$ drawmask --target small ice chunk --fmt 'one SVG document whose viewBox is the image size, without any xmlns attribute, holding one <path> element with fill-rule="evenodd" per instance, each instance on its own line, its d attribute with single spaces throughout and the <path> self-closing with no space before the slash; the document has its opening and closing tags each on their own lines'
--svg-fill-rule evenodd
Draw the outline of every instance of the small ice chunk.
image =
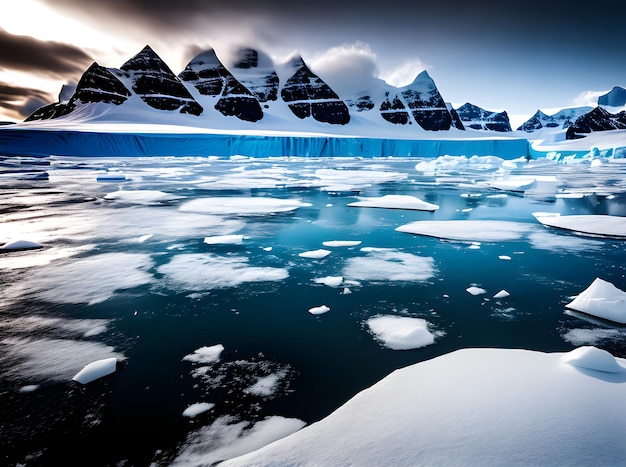
<svg viewBox="0 0 626 467">
<path fill-rule="evenodd" d="M 623 367 L 618 363 L 613 355 L 606 351 L 593 346 L 582 346 L 565 354 L 561 360 L 564 362 L 577 367 L 611 373 L 617 373 L 626 372 L 626 368 Z"/>
<path fill-rule="evenodd" d="M 438 205 L 426 202 L 413 196 L 407 195 L 385 195 L 381 197 L 375 197 L 369 198 L 361 197 L 359 201 L 347 204 L 351 207 L 369 207 L 376 208 L 399 209 L 433 211 L 440 209 Z"/>
<path fill-rule="evenodd" d="M 507 255 L 500 255 L 499 258 L 501 260 L 510 261 L 511 259 L 511 257 Z"/>
<path fill-rule="evenodd" d="M 596 278 L 589 287 L 582 292 L 572 301 L 566 305 L 566 307 L 592 315 L 626 325 L 626 292 L 619 289 L 609 282 Z"/>
<path fill-rule="evenodd" d="M 496 299 L 503 298 L 510 296 L 510 293 L 503 289 L 492 297 Z"/>
<path fill-rule="evenodd" d="M 329 307 L 325 305 L 321 305 L 321 306 L 314 307 L 309 309 L 308 312 L 314 315 L 318 315 L 326 313 L 331 310 L 330 309 Z"/>
<path fill-rule="evenodd" d="M 327 277 L 318 278 L 314 279 L 314 282 L 320 284 L 326 285 L 332 287 L 338 287 L 343 281 L 343 277 L 341 276 L 325 276 Z"/>
<path fill-rule="evenodd" d="M 20 393 L 28 393 L 33 392 L 39 388 L 39 385 L 24 385 L 26 386 L 22 386 L 19 390 Z"/>
<path fill-rule="evenodd" d="M 322 242 L 323 245 L 329 247 L 346 247 L 357 246 L 361 244 L 363 242 L 359 241 L 343 241 L 335 240 L 333 241 L 326 241 Z"/>
<path fill-rule="evenodd" d="M 204 239 L 204 243 L 212 245 L 222 244 L 241 245 L 243 242 L 243 235 L 238 235 L 221 235 L 205 237 Z"/>
<path fill-rule="evenodd" d="M 263 247 L 262 249 L 267 252 L 268 252 L 272 251 L 273 247 L 269 246 L 271 247 Z"/>
<path fill-rule="evenodd" d="M 183 411 L 182 415 L 186 417 L 192 418 L 211 409 L 216 405 L 213 403 L 199 402 L 201 403 L 194 403 L 189 406 Z"/>
<path fill-rule="evenodd" d="M 104 359 L 98 360 L 88 364 L 71 379 L 82 384 L 86 384 L 92 381 L 112 373 L 116 371 L 117 357 L 112 357 Z"/>
<path fill-rule="evenodd" d="M 370 318 L 367 322 L 368 326 L 377 339 L 381 341 L 384 346 L 394 350 L 408 350 L 423 347 L 435 343 L 435 335 L 428 330 L 428 324 L 424 319 L 407 317 L 402 317 L 389 315 Z"/>
<path fill-rule="evenodd" d="M 353 292 L 347 287 L 345 287 L 342 292 L 342 294 L 347 295 L 345 294 L 350 294 Z"/>
<path fill-rule="evenodd" d="M 219 361 L 220 355 L 224 350 L 224 346 L 221 344 L 217 344 L 212 346 L 205 346 L 198 349 L 194 351 L 194 353 L 186 355 L 182 360 L 205 364 L 209 363 L 213 363 Z"/>
<path fill-rule="evenodd" d="M 140 236 L 137 240 L 138 243 L 142 243 L 153 237 L 153 234 L 145 234 L 147 235 Z"/>
<path fill-rule="evenodd" d="M 482 288 L 474 286 L 471 286 L 465 290 L 472 295 L 476 296 L 478 295 L 485 294 L 486 292 L 486 290 Z"/>
<path fill-rule="evenodd" d="M 308 251 L 300 253 L 299 254 L 300 257 L 316 259 L 321 259 L 325 257 L 329 254 L 332 253 L 328 250 L 323 249 L 320 249 L 316 250 Z"/>
<path fill-rule="evenodd" d="M 104 200 L 117 201 L 125 203 L 144 204 L 151 204 L 171 201 L 179 198 L 179 197 L 171 194 L 156 190 L 120 190 L 115 192 L 109 193 L 104 196 Z"/>
<path fill-rule="evenodd" d="M 3 244 L 5 245 L 0 246 L 0 250 L 23 250 L 43 248 L 42 244 L 36 242 L 24 240 L 17 240 L 13 241 Z"/>
</svg>

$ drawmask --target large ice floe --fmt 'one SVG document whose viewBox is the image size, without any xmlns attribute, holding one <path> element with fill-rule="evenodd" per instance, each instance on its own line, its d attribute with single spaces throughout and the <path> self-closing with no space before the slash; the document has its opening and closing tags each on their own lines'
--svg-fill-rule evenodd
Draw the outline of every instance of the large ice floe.
<svg viewBox="0 0 626 467">
<path fill-rule="evenodd" d="M 440 221 L 417 221 L 402 225 L 396 228 L 397 231 L 417 235 L 429 236 L 443 239 L 461 241 L 476 241 L 493 242 L 512 241 L 519 240 L 534 228 L 531 224 L 510 221 L 488 220 L 442 220 Z"/>
<path fill-rule="evenodd" d="M 626 239 L 626 217 L 607 215 L 558 215 L 542 213 L 534 213 L 537 220 L 542 224 L 551 227 L 572 231 L 579 234 L 592 236 L 613 238 L 620 239 Z"/>
<path fill-rule="evenodd" d="M 223 462 L 220 466 L 317 465 L 447 465 L 451 466 L 546 465 L 621 465 L 626 454 L 623 433 L 626 416 L 626 361 L 594 348 L 581 348 L 568 353 L 545 353 L 527 350 L 474 348 L 460 350 L 395 371 L 369 388 L 359 393 L 329 416 L 258 450 Z"/>
<path fill-rule="evenodd" d="M 259 215 L 293 211 L 298 208 L 311 206 L 312 204 L 293 199 L 284 199 L 265 197 L 212 197 L 210 198 L 201 198 L 192 200 L 185 203 L 180 206 L 180 210 L 184 212 L 192 212 L 217 215 Z"/>
<path fill-rule="evenodd" d="M 597 277 L 586 290 L 582 292 L 566 305 L 569 308 L 622 324 L 626 324 L 626 292 L 619 289 L 611 283 Z"/>
<path fill-rule="evenodd" d="M 385 195 L 381 197 L 373 197 L 369 198 L 360 196 L 359 201 L 349 203 L 348 206 L 353 207 L 364 207 L 377 208 L 398 209 L 431 211 L 435 211 L 440 208 L 438 205 L 426 202 L 416 197 L 408 195 Z"/>
</svg>

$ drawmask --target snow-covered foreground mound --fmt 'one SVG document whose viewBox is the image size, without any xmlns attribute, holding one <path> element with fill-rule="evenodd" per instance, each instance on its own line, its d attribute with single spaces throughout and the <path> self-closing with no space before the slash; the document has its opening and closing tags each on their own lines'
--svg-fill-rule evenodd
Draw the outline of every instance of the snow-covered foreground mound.
<svg viewBox="0 0 626 467">
<path fill-rule="evenodd" d="M 372 387 L 361 392 L 325 419 L 252 453 L 224 462 L 220 466 L 347 465 L 369 466 L 402 465 L 494 466 L 499 465 L 622 465 L 626 455 L 623 433 L 626 427 L 626 360 L 613 358 L 610 354 L 593 347 L 582 347 L 568 353 L 543 353 L 525 350 L 483 349 L 465 349 L 395 371 Z"/>
</svg>

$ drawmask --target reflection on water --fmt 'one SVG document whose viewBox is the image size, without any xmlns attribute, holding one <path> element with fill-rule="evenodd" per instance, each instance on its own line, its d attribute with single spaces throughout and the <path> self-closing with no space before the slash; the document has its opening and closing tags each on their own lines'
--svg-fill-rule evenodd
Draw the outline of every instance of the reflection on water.
<svg viewBox="0 0 626 467">
<path fill-rule="evenodd" d="M 357 393 L 396 369 L 465 347 L 506 347 L 565 352 L 579 345 L 594 345 L 626 358 L 626 328 L 564 309 L 567 303 L 599 276 L 625 291 L 625 245 L 622 241 L 585 237 L 540 226 L 532 212 L 626 215 L 626 165 L 609 163 L 601 166 L 531 163 L 505 166 L 496 158 L 473 163 L 453 157 L 438 161 L 414 159 L 174 158 L 74 159 L 49 157 L 48 180 L 26 180 L 0 167 L 0 243 L 26 239 L 44 244 L 41 250 L 7 252 L 0 255 L 0 423 L 5 463 L 78 465 L 87 457 L 92 465 L 160 465 L 186 458 L 216 460 L 245 448 L 239 436 L 258 422 L 288 431 L 322 418 Z M 521 234 L 476 241 L 443 240 L 396 231 L 399 226 L 422 220 L 510 221 Z M 366 322 L 372 318 L 387 315 L 423 319 L 436 342 L 413 350 L 391 350 L 372 334 Z M 388 194 L 410 195 L 441 207 L 435 212 L 347 206 L 362 197 L 381 197 Z M 86 363 L 113 356 L 118 358 L 117 372 L 84 387 L 70 380 Z M 516 192 L 493 189 L 493 182 L 514 178 L 550 180 L 540 191 Z M 224 350 L 208 363 L 184 358 L 197 350 L 215 346 Z M 231 244 L 205 244 L 205 236 L 240 235 L 243 241 Z M 191 418 L 182 415 L 187 406 L 204 402 L 209 409 Z M 321 259 L 299 254 L 324 248 L 331 252 Z M 315 316 L 307 310 L 324 305 L 331 310 Z M 484 289 L 485 293 L 471 295 L 469 287 Z M 453 224 L 465 234 L 469 224 Z"/>
</svg>

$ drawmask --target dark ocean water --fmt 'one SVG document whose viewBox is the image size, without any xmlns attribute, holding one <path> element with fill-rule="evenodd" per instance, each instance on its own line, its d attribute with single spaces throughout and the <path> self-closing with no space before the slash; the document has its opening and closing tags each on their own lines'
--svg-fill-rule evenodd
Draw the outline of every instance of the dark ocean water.
<svg viewBox="0 0 626 467">
<path fill-rule="evenodd" d="M 249 159 L 173 158 L 71 159 L 55 157 L 43 159 L 4 159 L 0 174 L 0 242 L 22 239 L 42 243 L 41 249 L 0 254 L 0 450 L 4 465 L 184 465 L 180 452 L 211 453 L 233 442 L 240 431 L 269 416 L 295 418 L 311 424 L 394 370 L 465 347 L 521 348 L 548 352 L 568 351 L 580 345 L 594 345 L 626 358 L 626 327 L 567 310 L 565 305 L 599 276 L 626 291 L 626 244 L 620 240 L 586 237 L 540 226 L 532 212 L 626 215 L 626 164 L 530 164 L 506 168 L 456 162 L 422 171 L 415 170 L 421 159 Z M 509 220 L 529 227 L 517 241 L 449 241 L 397 232 L 396 227 L 415 220 Z M 368 329 L 367 320 L 379 314 L 425 318 L 436 343 L 412 350 L 396 351 L 385 347 Z M 441 207 L 435 212 L 348 207 L 358 196 L 377 197 L 392 194 L 412 195 Z M 508 177 L 551 177 L 556 189 L 524 194 L 493 190 L 486 183 Z M 113 356 L 118 358 L 117 371 L 84 386 L 71 379 L 86 363 Z M 198 349 L 220 344 L 224 347 L 218 362 L 196 363 L 183 359 Z M 299 206 L 286 212 L 272 212 L 267 204 L 248 214 L 246 210 L 260 199 L 285 199 Z M 203 242 L 205 236 L 243 234 L 242 244 L 212 245 Z M 215 404 L 212 409 L 192 418 L 181 415 L 189 405 L 199 402 Z M 325 248 L 331 253 L 322 259 L 304 258 L 299 253 Z M 314 281 L 328 276 L 345 278 L 341 286 L 331 287 Z M 357 246 L 324 247 L 322 241 L 361 241 Z M 307 310 L 325 304 L 331 311 L 315 316 Z M 232 206 L 216 210 L 224 198 L 239 200 Z M 473 296 L 465 290 L 474 285 L 486 293 Z M 492 297 L 502 289 L 511 294 L 501 300 Z M 37 169 L 49 175 L 31 179 Z M 189 202 L 206 199 L 200 207 Z"/>
</svg>

